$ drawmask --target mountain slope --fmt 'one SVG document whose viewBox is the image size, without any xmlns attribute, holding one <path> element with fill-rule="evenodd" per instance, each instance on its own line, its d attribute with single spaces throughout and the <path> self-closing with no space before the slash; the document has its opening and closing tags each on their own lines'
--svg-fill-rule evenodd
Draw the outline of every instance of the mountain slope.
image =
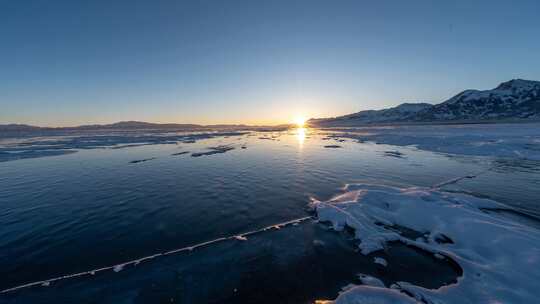
<svg viewBox="0 0 540 304">
<path fill-rule="evenodd" d="M 442 120 L 480 120 L 493 119 L 524 118 L 540 118 L 540 82 L 519 79 L 515 79 L 502 83 L 494 89 L 481 91 L 477 90 L 468 90 L 464 91 L 444 102 L 418 113 L 415 119 L 419 121 Z"/>
<path fill-rule="evenodd" d="M 395 107 L 381 110 L 368 110 L 334 118 L 312 119 L 308 120 L 308 124 L 320 126 L 351 126 L 361 124 L 383 123 L 390 122 L 403 121 L 414 118 L 417 113 L 433 106 L 427 103 L 404 103 Z"/>
<path fill-rule="evenodd" d="M 38 130 L 41 128 L 39 127 L 23 124 L 0 124 L 0 131 L 11 131 L 15 132 L 20 131 L 33 131 Z"/>
<path fill-rule="evenodd" d="M 393 108 L 375 111 L 364 111 L 339 117 L 322 119 L 312 119 L 307 122 L 313 126 L 347 126 L 389 123 L 439 122 L 466 121 L 509 120 L 540 119 L 540 82 L 520 79 L 515 79 L 502 83 L 492 90 L 466 90 L 439 104 L 433 105 L 423 103 L 417 104 L 403 104 Z"/>
</svg>

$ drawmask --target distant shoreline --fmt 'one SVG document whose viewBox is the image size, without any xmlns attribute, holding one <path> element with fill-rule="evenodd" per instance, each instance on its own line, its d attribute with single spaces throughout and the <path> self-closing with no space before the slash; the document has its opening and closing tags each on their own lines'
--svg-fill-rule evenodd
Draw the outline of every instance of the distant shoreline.
<svg viewBox="0 0 540 304">
<path fill-rule="evenodd" d="M 343 125 L 325 126 L 309 125 L 308 122 L 309 127 L 320 129 L 346 128 L 363 127 L 374 127 L 397 126 L 402 126 L 445 125 L 467 125 L 490 124 L 519 124 L 536 123 L 540 123 L 540 119 L 509 119 L 487 120 L 465 120 L 447 121 L 449 120 L 441 121 L 433 121 L 411 122 L 390 122 L 372 123 Z"/>
<path fill-rule="evenodd" d="M 208 132 L 229 130 L 240 131 L 240 130 L 265 132 L 281 131 L 297 127 L 293 124 L 270 126 L 229 125 L 214 125 L 210 126 L 196 125 L 187 126 L 168 124 L 160 124 L 144 123 L 148 126 L 118 127 L 111 125 L 79 126 L 75 127 L 42 127 L 26 125 L 8 124 L 10 125 L 0 125 L 0 133 L 14 135 L 18 133 L 22 134 L 43 133 L 51 134 L 57 132 L 77 133 L 96 132 L 138 132 L 142 131 L 151 132 Z M 419 126 L 442 125 L 468 125 L 491 124 L 517 124 L 540 123 L 540 119 L 498 119 L 496 120 L 479 120 L 433 121 L 411 122 L 383 122 L 377 123 L 351 124 L 320 126 L 314 124 L 306 123 L 306 127 L 320 129 L 360 128 L 377 127 Z"/>
</svg>

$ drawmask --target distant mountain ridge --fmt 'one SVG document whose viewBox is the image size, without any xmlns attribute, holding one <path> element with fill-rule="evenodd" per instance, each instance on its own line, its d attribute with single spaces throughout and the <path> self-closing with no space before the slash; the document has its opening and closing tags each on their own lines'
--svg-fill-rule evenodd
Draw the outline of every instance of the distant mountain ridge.
<svg viewBox="0 0 540 304">
<path fill-rule="evenodd" d="M 391 123 L 447 122 L 515 120 L 540 119 L 540 81 L 535 81 L 520 79 L 515 79 L 502 83 L 492 90 L 466 90 L 443 102 L 435 105 L 424 103 L 405 103 L 392 108 L 380 110 L 369 110 L 332 118 L 312 119 L 308 120 L 309 125 L 322 127 L 339 126 L 348 126 Z"/>
<path fill-rule="evenodd" d="M 115 123 L 99 125 L 101 124 L 89 125 L 84 125 L 72 127 L 41 127 L 23 124 L 8 124 L 0 125 L 0 131 L 35 131 L 40 130 L 44 131 L 49 130 L 133 130 L 156 129 L 169 129 L 180 130 L 205 129 L 209 127 L 193 124 L 162 124 L 134 121 L 123 121 Z"/>
<path fill-rule="evenodd" d="M 117 123 L 107 124 L 84 125 L 72 127 L 41 127 L 22 124 L 0 124 L 0 132 L 22 132 L 45 131 L 102 131 L 106 130 L 119 131 L 142 130 L 155 130 L 178 131 L 202 131 L 225 130 L 230 130 L 251 129 L 258 130 L 272 128 L 284 128 L 290 125 L 270 126 L 252 126 L 240 124 L 228 124 L 206 125 L 191 124 L 159 123 L 153 123 L 137 121 L 122 121 Z"/>
</svg>

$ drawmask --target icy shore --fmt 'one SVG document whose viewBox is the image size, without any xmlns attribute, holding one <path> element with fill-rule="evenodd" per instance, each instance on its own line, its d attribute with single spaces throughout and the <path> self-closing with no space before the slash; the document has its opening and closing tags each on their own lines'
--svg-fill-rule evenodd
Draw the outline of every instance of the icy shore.
<svg viewBox="0 0 540 304">
<path fill-rule="evenodd" d="M 369 141 L 381 144 L 386 144 L 400 146 L 413 146 L 419 149 L 435 152 L 462 155 L 485 156 L 528 159 L 533 160 L 540 160 L 540 123 L 524 123 L 522 124 L 498 124 L 454 125 L 432 125 L 410 126 L 352 128 L 340 129 L 332 136 L 355 139 L 361 142 Z"/>
</svg>

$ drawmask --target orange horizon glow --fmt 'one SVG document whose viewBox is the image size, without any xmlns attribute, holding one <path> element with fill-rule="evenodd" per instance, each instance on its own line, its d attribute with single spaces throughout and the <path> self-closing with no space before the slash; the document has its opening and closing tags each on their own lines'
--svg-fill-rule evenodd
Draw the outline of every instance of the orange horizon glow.
<svg viewBox="0 0 540 304">
<path fill-rule="evenodd" d="M 85 125 L 102 125 L 113 124 L 118 122 L 133 121 L 160 124 L 194 124 L 203 126 L 220 125 L 243 125 L 256 127 L 259 126 L 284 126 L 303 127 L 307 125 L 307 121 L 312 118 L 318 118 L 333 117 L 347 114 L 348 112 L 339 112 L 331 111 L 322 107 L 301 106 L 293 106 L 272 108 L 268 109 L 262 113 L 260 111 L 256 112 L 251 115 L 247 113 L 238 114 L 229 116 L 224 113 L 209 112 L 208 115 L 182 113 L 182 114 L 173 113 L 169 115 L 130 115 L 128 114 L 116 115 L 112 113 L 98 117 L 70 116 L 58 120 L 48 116 L 43 116 L 41 120 L 30 119 L 30 117 L 23 117 L 2 121 L 0 116 L 0 124 L 11 124 L 9 123 L 24 124 L 42 127 L 75 127 Z"/>
</svg>

